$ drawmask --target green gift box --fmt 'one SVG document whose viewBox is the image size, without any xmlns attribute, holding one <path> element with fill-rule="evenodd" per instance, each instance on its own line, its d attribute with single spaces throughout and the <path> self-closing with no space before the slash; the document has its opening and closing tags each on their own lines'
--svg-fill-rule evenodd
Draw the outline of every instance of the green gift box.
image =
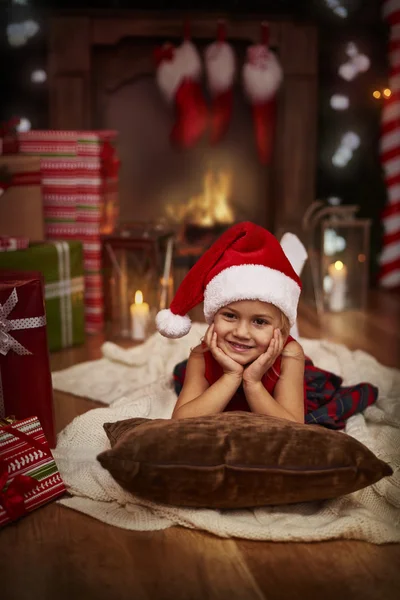
<svg viewBox="0 0 400 600">
<path fill-rule="evenodd" d="M 49 350 L 54 351 L 70 346 L 82 344 L 85 338 L 84 329 L 84 289 L 83 266 L 83 247 L 81 241 L 56 241 L 31 244 L 27 249 L 4 253 L 0 253 L 0 269 L 42 272 L 45 280 L 45 301 Z"/>
</svg>

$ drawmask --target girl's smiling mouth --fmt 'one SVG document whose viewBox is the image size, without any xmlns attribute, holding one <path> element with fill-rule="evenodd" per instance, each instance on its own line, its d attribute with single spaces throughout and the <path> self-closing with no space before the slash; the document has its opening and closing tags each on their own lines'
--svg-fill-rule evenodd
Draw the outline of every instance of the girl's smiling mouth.
<svg viewBox="0 0 400 600">
<path fill-rule="evenodd" d="M 234 342 L 230 341 L 228 341 L 229 344 L 234 351 L 240 352 L 244 352 L 252 349 L 254 347 L 252 346 L 251 346 Z"/>
</svg>

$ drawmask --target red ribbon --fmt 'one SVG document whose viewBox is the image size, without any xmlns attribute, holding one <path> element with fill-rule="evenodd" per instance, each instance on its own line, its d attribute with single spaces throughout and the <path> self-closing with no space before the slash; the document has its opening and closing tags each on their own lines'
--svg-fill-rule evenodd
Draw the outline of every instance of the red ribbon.
<svg viewBox="0 0 400 600">
<path fill-rule="evenodd" d="M 117 157 L 115 149 L 112 144 L 108 141 L 103 141 L 102 148 L 100 153 L 102 176 L 108 178 L 116 178 L 118 175 L 120 165 L 120 161 Z"/>
<path fill-rule="evenodd" d="M 21 431 L 12 425 L 0 426 L 0 433 L 6 432 L 24 441 L 30 445 L 38 450 L 43 452 L 46 456 L 51 456 L 47 443 L 36 441 L 32 436 L 25 433 Z"/>
<path fill-rule="evenodd" d="M 7 489 L 4 489 L 8 479 L 8 468 L 5 461 L 0 461 L 0 503 L 3 507 L 11 521 L 18 519 L 26 514 L 26 509 L 24 501 L 24 494 L 28 493 L 38 485 L 38 481 L 30 476 L 22 475 L 17 475 L 9 485 Z"/>
<path fill-rule="evenodd" d="M 162 61 L 172 61 L 174 57 L 175 53 L 175 49 L 173 45 L 169 43 L 167 43 L 162 46 L 155 48 L 154 53 L 154 58 L 157 67 Z"/>
<path fill-rule="evenodd" d="M 269 24 L 266 22 L 262 22 L 261 27 L 261 43 L 264 45 L 268 47 L 269 45 L 269 36 L 270 38 L 269 29 Z"/>
<path fill-rule="evenodd" d="M 221 43 L 226 41 L 226 28 L 225 21 L 221 20 L 219 22 L 218 20 L 217 33 L 217 41 Z"/>
</svg>

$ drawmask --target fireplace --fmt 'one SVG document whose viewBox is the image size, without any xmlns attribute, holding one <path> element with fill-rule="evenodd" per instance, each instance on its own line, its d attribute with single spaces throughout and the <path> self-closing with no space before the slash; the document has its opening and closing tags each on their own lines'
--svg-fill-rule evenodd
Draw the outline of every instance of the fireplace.
<svg viewBox="0 0 400 600">
<path fill-rule="evenodd" d="M 174 108 L 165 101 L 156 85 L 151 57 L 157 40 L 136 40 L 128 38 L 112 46 L 102 46 L 94 49 L 92 73 L 94 86 L 95 122 L 106 128 L 116 128 L 119 132 L 118 150 L 122 161 L 120 177 L 121 219 L 128 220 L 150 221 L 163 217 L 173 224 L 188 224 L 206 227 L 227 224 L 240 220 L 254 220 L 265 225 L 272 220 L 267 208 L 274 205 L 269 202 L 269 168 L 261 166 L 257 158 L 250 110 L 239 83 L 235 86 L 233 115 L 227 134 L 216 147 L 208 143 L 207 132 L 196 146 L 188 150 L 180 150 L 171 145 L 169 135 L 174 119 Z M 239 64 L 243 63 L 245 47 L 244 43 L 234 45 Z M 208 40 L 195 42 L 201 55 Z"/>
<path fill-rule="evenodd" d="M 277 234 L 289 229 L 298 229 L 304 212 L 314 199 L 317 53 L 315 28 L 310 24 L 275 21 L 270 24 L 270 44 L 278 54 L 284 73 L 284 81 L 278 97 L 278 114 L 273 158 L 269 167 L 261 166 L 257 157 L 250 110 L 242 90 L 240 72 L 246 47 L 259 41 L 261 21 L 249 18 L 226 20 L 227 35 L 237 57 L 238 74 L 234 92 L 234 112 L 228 135 L 213 148 L 205 136 L 195 148 L 180 152 L 170 146 L 169 135 L 174 117 L 172 107 L 167 105 L 156 86 L 152 56 L 154 47 L 168 40 L 174 43 L 181 42 L 182 21 L 174 17 L 149 15 L 125 11 L 111 17 L 103 12 L 81 17 L 74 14 L 52 18 L 50 25 L 49 68 L 51 128 L 108 128 L 120 131 L 118 149 L 122 162 L 120 177 L 121 221 L 143 221 L 166 220 L 179 227 L 185 240 L 195 243 L 206 234 L 216 234 L 233 222 L 248 219 L 268 227 Z M 218 15 L 193 15 L 191 19 L 193 40 L 200 52 L 214 39 Z"/>
</svg>

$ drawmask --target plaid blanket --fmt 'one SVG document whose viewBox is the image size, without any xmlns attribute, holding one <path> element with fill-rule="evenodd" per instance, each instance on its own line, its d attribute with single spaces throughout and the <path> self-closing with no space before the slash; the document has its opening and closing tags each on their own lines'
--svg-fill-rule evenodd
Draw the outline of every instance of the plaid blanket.
<svg viewBox="0 0 400 600">
<path fill-rule="evenodd" d="M 352 386 L 341 386 L 343 379 L 335 374 L 316 367 L 308 357 L 305 363 L 304 392 L 305 416 L 305 423 L 316 424 L 332 429 L 344 429 L 346 420 L 353 415 L 362 411 L 375 402 L 378 396 L 378 388 L 368 383 L 363 382 Z M 175 390 L 178 396 L 182 388 L 186 373 L 187 359 L 175 366 L 173 373 Z"/>
</svg>

